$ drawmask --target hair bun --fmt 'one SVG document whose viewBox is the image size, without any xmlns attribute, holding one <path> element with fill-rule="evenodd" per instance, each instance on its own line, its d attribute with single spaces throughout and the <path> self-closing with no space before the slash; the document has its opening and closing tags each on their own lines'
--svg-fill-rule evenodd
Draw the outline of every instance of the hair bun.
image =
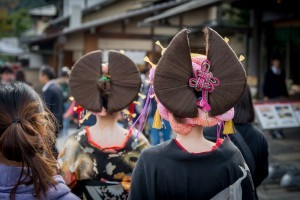
<svg viewBox="0 0 300 200">
<path fill-rule="evenodd" d="M 204 31 L 206 36 L 207 46 L 206 55 L 211 64 L 211 71 L 215 77 L 219 78 L 220 84 L 213 92 L 209 94 L 209 103 L 211 106 L 210 116 L 215 116 L 223 114 L 236 105 L 244 92 L 246 87 L 246 73 L 242 64 L 239 60 L 235 53 L 229 45 L 217 32 L 210 28 L 205 28 Z"/>
<path fill-rule="evenodd" d="M 154 82 L 154 90 L 157 97 L 162 104 L 171 112 L 175 115 L 179 117 L 187 117 L 192 118 L 197 117 L 198 112 L 196 102 L 197 104 L 197 98 L 193 88 L 189 87 L 188 83 L 189 79 L 193 76 L 193 71 L 190 50 L 187 31 L 188 30 L 184 29 L 175 36 L 165 51 L 162 57 L 159 61 L 155 71 Z"/>
<path fill-rule="evenodd" d="M 194 77 L 194 74 L 190 49 L 187 31 L 185 28 L 175 36 L 165 51 L 156 68 L 154 79 L 154 88 L 156 96 L 159 100 L 170 112 L 179 117 L 190 118 L 197 117 L 198 113 L 197 98 L 197 93 L 193 88 L 189 86 L 189 80 Z M 216 31 L 210 28 L 205 28 L 204 31 L 207 43 L 207 58 L 210 62 L 210 72 L 212 72 L 214 77 L 219 80 L 220 84 L 214 90 L 214 91 L 208 94 L 208 102 L 211 107 L 209 112 L 210 116 L 215 116 L 220 115 L 231 109 L 238 102 L 246 87 L 246 76 L 244 68 L 231 48 Z"/>
<path fill-rule="evenodd" d="M 100 79 L 105 76 L 102 72 L 102 52 L 99 50 L 88 53 L 78 60 L 73 66 L 70 78 L 70 91 L 76 102 L 86 109 L 95 112 L 101 112 L 104 105 L 108 112 L 116 112 L 121 110 L 128 106 L 136 97 L 139 91 L 141 83 L 140 76 L 137 66 L 126 56 L 120 53 L 113 51 L 109 51 L 108 76 L 108 81 L 110 82 L 104 83 Z"/>
</svg>

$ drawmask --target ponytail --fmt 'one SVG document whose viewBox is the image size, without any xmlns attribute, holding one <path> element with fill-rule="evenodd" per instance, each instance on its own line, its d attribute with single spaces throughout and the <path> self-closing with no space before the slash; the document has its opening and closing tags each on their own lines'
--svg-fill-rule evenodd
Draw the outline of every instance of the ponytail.
<svg viewBox="0 0 300 200">
<path fill-rule="evenodd" d="M 10 199 L 14 200 L 18 186 L 24 184 L 33 184 L 36 197 L 40 199 L 42 192 L 44 196 L 50 187 L 56 184 L 56 183 L 53 177 L 55 175 L 57 166 L 56 161 L 51 153 L 50 146 L 54 141 L 54 131 L 55 129 L 53 121 L 53 116 L 48 113 L 44 112 L 44 108 L 41 108 L 40 101 L 30 101 L 17 109 L 14 115 L 20 117 L 18 118 L 11 119 L 11 115 L 6 112 L 9 108 L 0 111 L 0 153 L 8 160 L 22 163 L 21 173 L 18 180 L 10 194 Z M 3 108 L 3 104 L 1 105 L 3 99 L 0 98 L 0 109 Z"/>
</svg>

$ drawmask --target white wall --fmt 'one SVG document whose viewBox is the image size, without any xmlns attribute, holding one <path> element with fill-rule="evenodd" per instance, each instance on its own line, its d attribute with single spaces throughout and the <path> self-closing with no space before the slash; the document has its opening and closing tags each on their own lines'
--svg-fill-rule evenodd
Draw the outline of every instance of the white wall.
<svg viewBox="0 0 300 200">
<path fill-rule="evenodd" d="M 63 16 L 66 16 L 71 14 L 72 12 L 72 7 L 74 6 L 78 6 L 82 9 L 86 8 L 85 7 L 85 1 L 83 0 L 64 0 L 63 11 Z"/>
<path fill-rule="evenodd" d="M 29 55 L 29 67 L 32 69 L 37 69 L 41 67 L 43 65 L 44 65 L 43 59 L 41 54 L 32 52 L 30 52 Z"/>
<path fill-rule="evenodd" d="M 98 40 L 98 48 L 101 49 L 116 50 L 114 49 L 133 50 L 152 51 L 152 41 L 150 40 L 129 39 L 113 39 L 105 38 L 101 38 L 99 39 Z"/>
<path fill-rule="evenodd" d="M 134 63 L 139 64 L 143 64 L 146 62 L 143 60 L 147 53 L 146 51 L 136 51 L 130 50 L 126 50 L 125 49 L 124 54 L 131 59 Z M 108 62 L 108 50 L 103 50 L 103 62 Z"/>
<path fill-rule="evenodd" d="M 93 6 L 101 2 L 107 1 L 105 0 L 87 0 L 87 5 L 85 6 L 89 7 Z"/>
</svg>

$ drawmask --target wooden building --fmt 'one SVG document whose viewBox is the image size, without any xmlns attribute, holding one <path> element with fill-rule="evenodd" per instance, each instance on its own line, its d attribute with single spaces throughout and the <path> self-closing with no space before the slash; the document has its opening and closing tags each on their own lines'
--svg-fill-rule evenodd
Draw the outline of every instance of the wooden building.
<svg viewBox="0 0 300 200">
<path fill-rule="evenodd" d="M 155 63 L 159 57 L 160 48 L 154 44 L 158 39 L 165 46 L 176 33 L 184 27 L 190 28 L 190 44 L 194 52 L 204 53 L 205 49 L 201 31 L 203 27 L 209 26 L 217 30 L 220 34 L 229 38 L 229 43 L 238 55 L 242 54 L 246 57 L 244 65 L 249 76 L 249 82 L 260 90 L 262 84 L 264 73 L 269 65 L 271 57 L 277 56 L 284 62 L 284 68 L 287 72 L 287 77 L 299 85 L 300 79 L 295 75 L 300 73 L 297 64 L 297 56 L 300 52 L 299 30 L 300 19 L 295 8 L 297 7 L 293 0 L 267 0 L 263 2 L 256 0 L 251 1 L 239 0 L 175 0 L 171 1 L 154 0 L 150 1 L 142 0 L 100 0 L 96 5 L 84 7 L 72 6 L 69 15 L 63 15 L 51 21 L 45 30 L 44 35 L 29 42 L 31 49 L 41 54 L 44 61 L 59 71 L 62 66 L 72 66 L 76 60 L 84 54 L 93 50 L 100 49 L 104 51 L 111 50 L 124 50 L 142 67 L 143 63 L 142 56 L 149 55 Z"/>
</svg>

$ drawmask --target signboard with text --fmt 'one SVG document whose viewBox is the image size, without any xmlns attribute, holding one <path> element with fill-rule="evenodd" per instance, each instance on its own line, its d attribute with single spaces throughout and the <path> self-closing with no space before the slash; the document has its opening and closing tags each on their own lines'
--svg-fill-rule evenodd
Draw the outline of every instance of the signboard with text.
<svg viewBox="0 0 300 200">
<path fill-rule="evenodd" d="M 262 128 L 265 129 L 270 129 L 289 128 L 293 128 L 300 127 L 300 102 L 290 102 L 288 103 L 270 103 L 258 104 L 254 105 L 256 114 L 260 123 Z"/>
</svg>

